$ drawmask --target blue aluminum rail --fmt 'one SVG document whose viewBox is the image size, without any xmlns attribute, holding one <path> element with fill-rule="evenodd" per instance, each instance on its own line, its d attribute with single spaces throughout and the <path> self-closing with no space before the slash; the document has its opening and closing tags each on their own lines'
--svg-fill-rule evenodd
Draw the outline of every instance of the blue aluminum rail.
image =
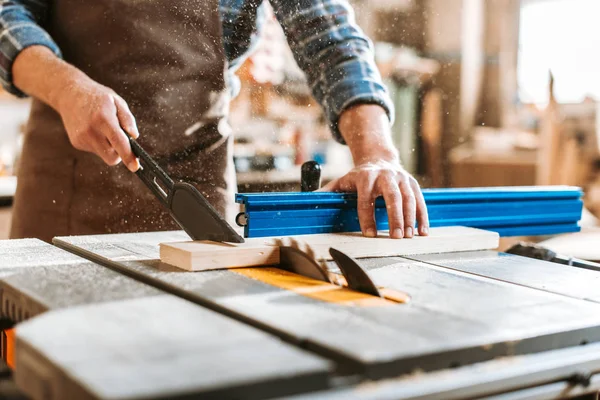
<svg viewBox="0 0 600 400">
<path fill-rule="evenodd" d="M 451 189 L 424 189 L 431 227 L 461 225 L 496 231 L 502 236 L 543 235 L 578 231 L 583 206 L 581 188 L 566 186 L 550 186 L 546 187 L 510 187 Z M 355 193 L 305 192 L 283 193 L 253 193 L 236 195 L 236 201 L 244 205 L 243 219 L 245 228 L 244 237 L 283 236 L 322 233 L 359 231 Z M 383 230 L 388 229 L 387 215 L 383 198 L 378 198 L 375 204 L 375 213 L 378 229 Z"/>
</svg>

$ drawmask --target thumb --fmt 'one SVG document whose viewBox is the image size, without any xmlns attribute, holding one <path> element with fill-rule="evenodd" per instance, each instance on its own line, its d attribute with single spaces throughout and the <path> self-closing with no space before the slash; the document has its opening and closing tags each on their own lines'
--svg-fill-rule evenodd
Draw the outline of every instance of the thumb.
<svg viewBox="0 0 600 400">
<path fill-rule="evenodd" d="M 341 178 L 339 178 L 332 181 L 331 181 L 317 190 L 315 191 L 318 192 L 334 192 L 342 190 L 340 184 Z"/>
</svg>

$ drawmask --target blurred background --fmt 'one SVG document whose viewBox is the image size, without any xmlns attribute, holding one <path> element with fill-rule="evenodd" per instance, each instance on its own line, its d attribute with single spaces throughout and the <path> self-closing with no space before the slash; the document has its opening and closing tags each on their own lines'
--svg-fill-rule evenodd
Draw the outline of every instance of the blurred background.
<svg viewBox="0 0 600 400">
<path fill-rule="evenodd" d="M 418 178 L 423 187 L 459 187 L 564 184 L 582 186 L 586 191 L 584 224 L 597 224 L 594 215 L 600 215 L 600 129 L 598 101 L 600 94 L 600 27 L 596 20 L 600 12 L 599 0 L 352 0 L 358 23 L 374 42 L 377 62 L 396 105 L 396 122 L 393 128 L 393 138 L 405 167 Z M 231 105 L 231 123 L 235 132 L 235 162 L 240 192 L 299 190 L 300 164 L 312 158 L 322 163 L 324 182 L 342 175 L 351 168 L 351 158 L 346 148 L 333 141 L 320 109 L 311 96 L 303 75 L 297 68 L 279 25 L 273 16 L 263 31 L 261 46 L 238 72 L 242 82 L 242 92 Z M 1 93 L 0 101 L 0 238 L 7 238 L 11 201 L 15 187 L 23 129 L 27 119 L 29 102 Z"/>
</svg>

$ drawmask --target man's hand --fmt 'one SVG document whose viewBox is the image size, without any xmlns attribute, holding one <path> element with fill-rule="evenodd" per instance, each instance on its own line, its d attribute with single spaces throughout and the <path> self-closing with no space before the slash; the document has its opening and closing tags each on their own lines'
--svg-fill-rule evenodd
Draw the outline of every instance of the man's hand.
<svg viewBox="0 0 600 400">
<path fill-rule="evenodd" d="M 100 157 L 109 165 L 116 165 L 122 160 L 129 170 L 136 172 L 141 165 L 131 150 L 127 134 L 136 139 L 139 135 L 135 121 L 125 101 L 109 88 L 99 84 L 77 69 L 61 60 L 44 46 L 31 46 L 22 51 L 17 57 L 12 68 L 15 85 L 24 92 L 40 99 L 55 109 L 62 117 L 70 142 L 77 149 L 94 153 Z"/>
<path fill-rule="evenodd" d="M 101 157 L 107 165 L 117 165 L 122 160 L 129 170 L 133 172 L 137 171 L 140 165 L 138 160 L 132 152 L 127 134 L 134 138 L 139 137 L 135 120 L 126 102 L 110 89 L 89 79 L 82 82 L 78 82 L 66 88 L 59 97 L 58 104 L 58 110 L 62 118 L 71 143 L 76 149 L 93 153 Z"/>
<path fill-rule="evenodd" d="M 376 197 L 383 196 L 387 208 L 391 238 L 412 238 L 415 233 L 415 221 L 418 221 L 419 235 L 427 235 L 429 226 L 427 211 L 424 199 L 417 181 L 402 168 L 397 152 L 391 140 L 389 129 L 389 121 L 383 109 L 376 105 L 359 105 L 347 109 L 340 118 L 339 129 L 350 149 L 356 167 L 344 176 L 324 186 L 321 190 L 330 191 L 358 192 L 358 216 L 363 235 L 374 238 L 377 233 L 374 211 L 374 205 Z"/>
</svg>

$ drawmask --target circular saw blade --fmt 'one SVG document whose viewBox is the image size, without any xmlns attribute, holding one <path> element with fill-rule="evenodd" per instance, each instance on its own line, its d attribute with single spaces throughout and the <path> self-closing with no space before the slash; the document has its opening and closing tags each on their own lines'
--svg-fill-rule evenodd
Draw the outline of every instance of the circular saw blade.
<svg viewBox="0 0 600 400">
<path fill-rule="evenodd" d="M 294 273 L 310 278 L 330 283 L 332 283 L 328 273 L 322 268 L 320 264 L 306 253 L 294 247 L 285 246 L 280 248 L 280 268 L 288 271 Z"/>
</svg>

